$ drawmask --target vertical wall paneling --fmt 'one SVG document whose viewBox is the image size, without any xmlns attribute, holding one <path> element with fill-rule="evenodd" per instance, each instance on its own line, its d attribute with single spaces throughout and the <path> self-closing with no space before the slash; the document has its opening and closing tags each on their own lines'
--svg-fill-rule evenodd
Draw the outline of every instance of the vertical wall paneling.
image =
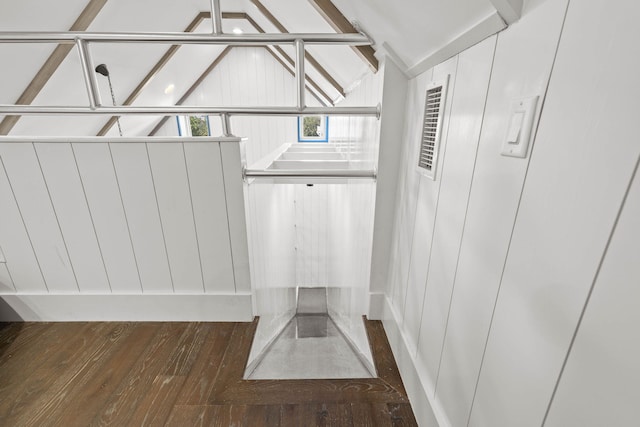
<svg viewBox="0 0 640 427">
<path fill-rule="evenodd" d="M 231 241 L 231 248 L 236 292 L 251 292 L 249 266 L 249 257 L 244 197 L 242 170 L 243 159 L 241 143 L 234 142 L 220 144 L 227 211 Z"/>
<path fill-rule="evenodd" d="M 149 143 L 147 146 L 154 186 L 157 197 L 158 206 L 175 292 L 182 293 L 200 293 L 204 291 L 203 275 L 197 238 L 191 197 L 191 193 L 182 143 L 167 143 L 157 144 Z"/>
<path fill-rule="evenodd" d="M 185 101 L 185 105 L 219 105 L 240 106 L 252 105 L 263 106 L 267 105 L 290 106 L 295 105 L 295 78 L 263 47 L 236 47 L 218 64 L 195 92 Z M 231 118 L 232 134 L 248 138 L 246 153 L 247 164 L 251 165 L 283 144 L 297 141 L 297 121 L 295 117 L 251 117 L 235 116 Z M 169 120 L 163 127 L 161 134 L 175 135 L 175 124 Z M 219 121 L 217 117 L 211 117 L 213 135 L 220 135 Z M 311 94 L 307 93 L 308 98 L 311 99 Z"/>
<path fill-rule="evenodd" d="M 129 144 L 112 144 L 111 148 L 125 211 L 128 221 L 144 293 L 168 293 L 173 292 L 173 286 L 158 208 L 146 147 L 144 143 L 133 143 Z"/>
<path fill-rule="evenodd" d="M 637 308 L 637 303 L 640 299 L 640 288 L 629 284 L 640 283 L 640 263 L 636 262 L 640 249 L 640 175 L 636 170 L 636 174 L 630 188 L 623 208 L 587 305 L 556 393 L 545 425 L 550 426 L 580 425 L 586 427 L 608 425 L 634 425 L 638 419 L 637 403 L 640 398 L 637 385 L 640 380 L 640 370 L 636 364 L 640 356 L 640 343 L 635 339 L 628 339 L 637 335 L 637 328 L 640 323 L 640 312 Z M 585 402 L 597 402 L 597 404 L 585 404 Z"/>
<path fill-rule="evenodd" d="M 524 181 L 529 158 L 520 160 L 499 155 L 507 124 L 505 115 L 511 101 L 516 98 L 543 94 L 547 84 L 567 2 L 547 2 L 532 9 L 527 6 L 524 19 L 498 35 L 494 62 L 484 118 L 460 251 L 437 386 L 437 398 L 446 410 L 453 425 L 467 423 L 497 294 Z M 543 35 L 538 29 L 542 27 L 549 29 Z"/>
<path fill-rule="evenodd" d="M 5 263 L 0 263 L 0 294 L 10 293 L 14 293 L 16 292 L 11 275 Z"/>
<path fill-rule="evenodd" d="M 30 237 L 25 227 L 21 213 L 17 204 L 4 166 L 5 160 L 4 155 L 0 154 L 0 201 L 2 208 L 2 219 L 0 223 L 0 241 L 2 245 L 2 249 L 6 262 L 5 266 L 10 273 L 13 284 L 17 292 L 28 293 L 33 293 L 37 292 L 46 293 L 47 289 L 42 272 L 34 251 Z"/>
<path fill-rule="evenodd" d="M 640 10 L 637 4 L 614 10 L 607 1 L 570 2 L 533 150 L 494 315 L 470 420 L 472 425 L 511 425 L 515 424 L 540 425 L 596 272 L 640 151 L 635 124 L 638 113 L 637 100 L 640 95 L 640 86 L 634 84 L 640 71 L 637 57 L 629 54 L 640 36 L 635 20 Z M 598 103 L 592 101 L 591 93 L 599 93 Z M 630 275 L 632 271 L 622 271 L 621 275 Z M 591 400 L 583 405 L 595 405 Z"/>
<path fill-rule="evenodd" d="M 73 151 L 70 144 L 60 143 L 55 144 L 37 143 L 35 148 L 56 214 L 74 267 L 75 273 L 81 293 L 110 293 L 111 289 L 92 217 L 88 207 Z"/>
<path fill-rule="evenodd" d="M 496 38 L 492 36 L 460 54 L 456 70 L 455 91 L 452 96 L 448 132 L 446 136 L 446 157 L 444 166 L 439 174 L 440 186 L 433 235 L 428 262 L 424 299 L 422 303 L 417 362 L 426 368 L 429 377 L 435 380 L 438 372 L 443 341 L 456 271 L 459 249 L 462 238 L 477 150 L 495 46 Z"/>
<path fill-rule="evenodd" d="M 415 354 L 417 350 L 419 333 L 427 274 L 431 255 L 434 224 L 436 219 L 440 188 L 442 184 L 442 177 L 447 167 L 446 158 L 452 103 L 456 88 L 456 72 L 458 60 L 456 56 L 434 68 L 433 79 L 436 81 L 450 76 L 441 131 L 441 135 L 436 180 L 421 175 L 419 181 L 419 191 L 415 218 L 414 233 L 407 287 L 406 298 L 404 305 L 404 327 L 411 346 L 410 351 Z M 415 165 L 409 165 L 410 169 Z"/>
<path fill-rule="evenodd" d="M 226 203 L 221 202 L 225 200 L 220 149 L 219 144 L 192 142 L 184 145 L 194 215 L 204 282 L 206 292 L 233 292 L 235 288 L 234 282 L 228 226 Z"/>
<path fill-rule="evenodd" d="M 399 189 L 396 199 L 396 220 L 394 226 L 393 252 L 391 258 L 389 274 L 391 299 L 395 313 L 400 323 L 404 323 L 404 310 L 411 256 L 411 250 L 414 238 L 414 227 L 419 195 L 420 179 L 421 175 L 412 167 L 417 164 L 418 146 L 422 125 L 424 102 L 424 96 L 427 84 L 433 79 L 433 70 L 429 70 L 409 82 L 407 94 L 407 103 L 404 126 L 401 165 L 398 180 Z"/>
<path fill-rule="evenodd" d="M 73 148 L 80 176 L 100 247 L 104 263 L 110 282 L 111 288 L 114 293 L 140 293 L 142 288 L 128 223 L 122 199 L 109 144 L 105 143 L 74 143 Z"/>
<path fill-rule="evenodd" d="M 5 170 L 26 227 L 49 291 L 60 293 L 78 293 L 78 286 L 73 269 L 54 209 L 42 173 L 35 150 L 33 145 L 28 143 L 18 144 L 4 143 L 0 148 Z"/>
<path fill-rule="evenodd" d="M 373 158 L 378 157 L 377 167 L 378 173 L 374 229 L 377 244 L 373 248 L 371 263 L 371 292 L 383 292 L 388 275 L 392 242 L 393 228 L 388 226 L 393 223 L 393 217 L 396 208 L 395 204 L 398 184 L 398 176 L 402 173 L 400 165 L 402 151 L 398 149 L 398 138 L 402 135 L 405 118 L 404 113 L 408 86 L 406 78 L 392 61 L 386 60 L 383 65 L 380 73 L 385 73 L 383 77 L 379 145 L 379 154 L 374 150 Z"/>
</svg>

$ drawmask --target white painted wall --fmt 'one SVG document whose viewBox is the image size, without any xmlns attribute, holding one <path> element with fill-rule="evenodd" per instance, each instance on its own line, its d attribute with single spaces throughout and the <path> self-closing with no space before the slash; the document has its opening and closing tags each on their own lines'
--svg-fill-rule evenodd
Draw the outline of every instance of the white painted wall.
<svg viewBox="0 0 640 427">
<path fill-rule="evenodd" d="M 198 88 L 184 103 L 188 105 L 263 106 L 292 106 L 296 104 L 295 78 L 263 47 L 236 47 L 220 62 Z M 246 162 L 250 166 L 283 144 L 297 142 L 297 117 L 231 116 L 232 134 L 247 138 L 246 151 Z M 177 122 L 169 119 L 157 135 L 178 136 Z M 221 135 L 222 131 L 220 119 L 213 115 L 210 119 L 212 135 Z M 306 94 L 307 106 L 319 106 L 318 102 L 307 90 Z"/>
<path fill-rule="evenodd" d="M 442 426 L 540 426 L 550 405 L 547 425 L 630 425 L 637 420 L 636 402 L 639 397 L 635 385 L 640 375 L 635 363 L 640 351 L 629 337 L 638 326 L 632 283 L 638 282 L 638 271 L 632 260 L 638 235 L 635 184 L 607 252 L 607 243 L 640 153 L 632 126 L 636 114 L 638 59 L 629 54 L 638 35 L 631 4 L 613 11 L 606 2 L 571 2 L 562 28 L 568 1 L 525 1 L 522 19 L 505 30 L 411 80 L 407 97 L 402 169 L 399 180 L 390 269 L 384 310 L 385 326 L 419 420 L 427 426 L 435 417 Z M 436 181 L 421 177 L 413 166 L 417 151 L 426 83 L 450 73 L 446 118 Z M 514 98 L 546 95 L 531 153 L 525 160 L 499 155 L 508 122 L 508 106 Z M 594 288 L 582 322 L 577 324 L 593 283 Z M 561 371 L 575 332 L 577 336 L 562 376 Z M 595 92 L 603 94 L 594 103 L 592 97 Z"/>
<path fill-rule="evenodd" d="M 90 142 L 76 139 L 71 142 L 0 142 L 1 173 L 0 178 L 0 203 L 3 207 L 0 225 L 0 237 L 5 258 L 2 291 L 3 296 L 25 320 L 60 320 L 145 319 L 145 313 L 151 318 L 225 320 L 214 313 L 196 308 L 191 313 L 189 303 L 201 306 L 197 299 L 205 295 L 236 296 L 246 304 L 232 318 L 249 319 L 251 314 L 250 285 L 239 142 L 185 141 L 146 143 L 135 140 L 124 143 Z M 184 295 L 183 303 L 164 313 L 143 306 L 153 302 L 158 295 Z M 140 295 L 146 298 L 131 299 L 143 305 L 130 304 L 133 311 L 107 308 L 121 295 Z M 101 298 L 106 309 L 92 312 L 86 308 Z M 212 308 L 218 303 L 209 298 L 205 298 Z M 67 296 L 68 300 L 49 297 Z"/>
</svg>

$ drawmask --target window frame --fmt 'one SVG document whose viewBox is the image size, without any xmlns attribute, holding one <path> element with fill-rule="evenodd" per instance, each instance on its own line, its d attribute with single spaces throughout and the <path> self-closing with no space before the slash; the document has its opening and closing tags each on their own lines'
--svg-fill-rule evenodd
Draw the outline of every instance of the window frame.
<svg viewBox="0 0 640 427">
<path fill-rule="evenodd" d="M 200 117 L 204 117 L 206 120 L 208 135 L 205 136 L 212 136 L 210 118 L 208 115 L 185 115 L 181 116 L 176 116 L 178 131 L 178 136 L 191 137 L 193 136 L 191 130 L 190 121 L 190 117 L 193 116 Z M 183 123 L 186 129 L 186 133 L 182 128 L 182 123 Z"/>
<path fill-rule="evenodd" d="M 325 115 L 306 115 L 298 116 L 297 125 L 297 130 L 298 142 L 305 143 L 328 143 L 329 131 L 329 117 Z M 313 117 L 315 116 L 319 116 L 321 120 L 320 127 L 324 129 L 323 135 L 316 137 L 307 137 L 302 134 L 301 129 L 303 125 L 302 123 L 305 117 Z"/>
</svg>

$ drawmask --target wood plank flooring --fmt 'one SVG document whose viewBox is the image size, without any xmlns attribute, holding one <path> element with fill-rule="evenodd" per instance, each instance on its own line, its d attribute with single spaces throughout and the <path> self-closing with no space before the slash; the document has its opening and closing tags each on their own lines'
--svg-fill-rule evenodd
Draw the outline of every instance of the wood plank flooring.
<svg viewBox="0 0 640 427">
<path fill-rule="evenodd" d="M 317 380 L 243 380 L 242 376 L 257 324 L 257 319 L 250 323 L 109 323 L 105 322 L 51 323 L 0 323 L 0 426 L 265 426 L 417 426 L 381 323 L 365 320 L 378 377 L 373 379 Z"/>
</svg>

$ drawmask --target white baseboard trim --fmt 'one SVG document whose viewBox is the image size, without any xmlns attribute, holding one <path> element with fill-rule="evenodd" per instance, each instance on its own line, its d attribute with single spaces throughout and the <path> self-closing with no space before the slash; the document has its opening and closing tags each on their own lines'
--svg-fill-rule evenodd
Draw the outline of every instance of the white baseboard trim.
<svg viewBox="0 0 640 427">
<path fill-rule="evenodd" d="M 370 292 L 369 295 L 369 308 L 368 319 L 373 320 L 383 320 L 384 316 L 386 296 L 383 292 Z"/>
<path fill-rule="evenodd" d="M 79 294 L 75 295 L 49 294 L 8 294 L 0 295 L 0 321 L 206 321 L 253 321 L 252 296 L 249 292 L 241 294 L 142 294 Z"/>
<path fill-rule="evenodd" d="M 423 383 L 420 378 L 413 353 L 409 349 L 406 339 L 399 325 L 396 314 L 388 297 L 383 295 L 383 306 L 382 321 L 406 390 L 419 426 L 427 426 L 450 427 L 451 425 L 444 409 L 434 397 L 433 385 Z"/>
</svg>

